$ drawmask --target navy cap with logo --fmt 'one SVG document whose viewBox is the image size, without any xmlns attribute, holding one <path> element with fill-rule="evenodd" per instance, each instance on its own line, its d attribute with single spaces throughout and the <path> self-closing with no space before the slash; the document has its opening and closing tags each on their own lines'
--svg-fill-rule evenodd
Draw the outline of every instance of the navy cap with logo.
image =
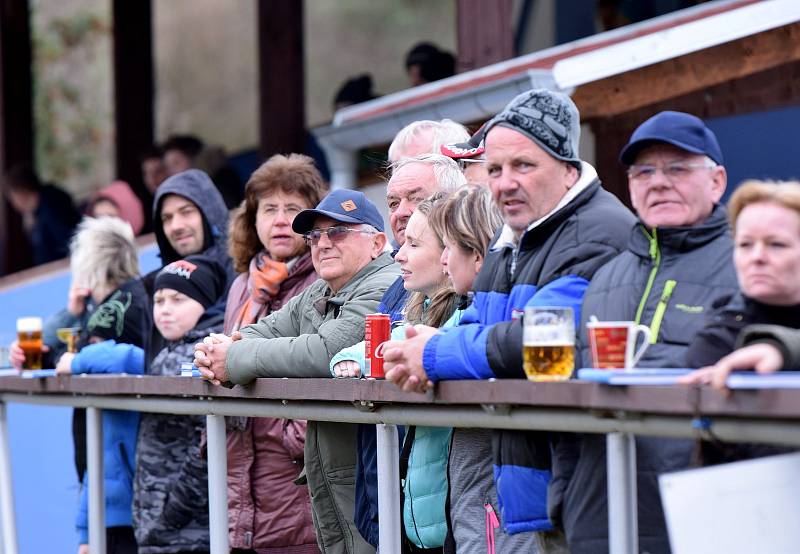
<svg viewBox="0 0 800 554">
<path fill-rule="evenodd" d="M 307 209 L 300 212 L 295 218 L 292 224 L 292 228 L 295 233 L 304 234 L 312 230 L 316 219 L 322 215 L 338 222 L 370 225 L 380 232 L 384 232 L 384 221 L 376 206 L 361 192 L 347 189 L 337 189 L 329 194 L 313 209 Z"/>
<path fill-rule="evenodd" d="M 700 118 L 687 113 L 672 111 L 662 111 L 643 122 L 632 134 L 628 143 L 621 151 L 619 159 L 622 164 L 630 166 L 634 163 L 639 153 L 645 148 L 657 143 L 666 143 L 691 153 L 705 155 L 719 165 L 723 165 L 723 158 L 721 150 L 715 135 Z"/>
</svg>

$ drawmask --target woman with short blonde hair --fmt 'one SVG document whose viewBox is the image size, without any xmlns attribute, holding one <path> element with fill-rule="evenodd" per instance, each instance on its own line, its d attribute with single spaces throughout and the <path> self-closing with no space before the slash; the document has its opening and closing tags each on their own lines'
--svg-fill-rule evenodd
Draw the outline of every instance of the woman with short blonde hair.
<svg viewBox="0 0 800 554">
<path fill-rule="evenodd" d="M 760 202 L 765 203 L 773 203 L 795 211 L 800 214 L 800 181 L 789 181 L 747 180 L 739 185 L 729 200 L 728 209 L 732 227 L 735 230 L 738 217 L 744 208 L 751 204 Z"/>
</svg>

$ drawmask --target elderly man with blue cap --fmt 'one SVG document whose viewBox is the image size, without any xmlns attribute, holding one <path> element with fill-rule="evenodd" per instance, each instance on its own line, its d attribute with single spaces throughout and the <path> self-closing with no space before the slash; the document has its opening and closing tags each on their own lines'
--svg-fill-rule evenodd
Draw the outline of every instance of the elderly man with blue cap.
<svg viewBox="0 0 800 554">
<path fill-rule="evenodd" d="M 637 128 L 620 154 L 620 161 L 627 166 L 630 198 L 639 220 L 631 232 L 628 249 L 596 273 L 584 296 L 579 341 L 583 365 L 591 365 L 585 323 L 592 316 L 609 321 L 633 321 L 650 327 L 650 344 L 637 367 L 684 367 L 684 355 L 716 300 L 738 290 L 732 259 L 732 242 L 725 208 L 719 203 L 727 182 L 722 154 L 714 133 L 698 118 L 687 113 L 664 111 L 648 119 Z M 575 441 L 562 440 L 557 449 L 550 494 L 553 519 L 562 520 L 572 554 L 608 552 L 607 485 L 604 435 L 586 435 Z M 662 473 L 689 467 L 693 443 L 688 440 L 637 437 L 639 549 L 644 552 L 663 553 L 670 551 L 656 477 Z"/>
<path fill-rule="evenodd" d="M 195 360 L 204 377 L 217 383 L 247 384 L 259 377 L 330 377 L 329 362 L 335 353 L 364 339 L 365 315 L 375 312 L 386 289 L 399 276 L 399 269 L 386 249 L 387 240 L 383 220 L 375 206 L 361 192 L 337 189 L 324 198 L 316 208 L 302 211 L 295 218 L 292 225 L 294 232 L 303 235 L 311 250 L 313 264 L 320 279 L 291 300 L 280 310 L 241 330 L 241 337 L 210 336 L 196 346 Z M 322 551 L 327 553 L 366 554 L 376 551 L 360 535 L 353 522 L 357 426 L 353 424 L 309 421 L 305 444 L 305 468 L 318 543 Z"/>
</svg>

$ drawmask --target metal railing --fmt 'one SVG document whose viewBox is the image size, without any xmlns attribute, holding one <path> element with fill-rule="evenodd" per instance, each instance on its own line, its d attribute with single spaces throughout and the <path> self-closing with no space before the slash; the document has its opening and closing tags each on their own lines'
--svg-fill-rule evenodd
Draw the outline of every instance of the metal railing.
<svg viewBox="0 0 800 554">
<path fill-rule="evenodd" d="M 610 552 L 632 554 L 637 551 L 635 435 L 694 437 L 700 432 L 693 423 L 703 416 L 703 432 L 711 431 L 719 440 L 800 445 L 800 390 L 736 391 L 729 398 L 707 389 L 683 387 L 609 387 L 592 383 L 532 383 L 525 381 L 474 381 L 444 382 L 427 394 L 403 393 L 390 383 L 371 380 L 299 379 L 258 379 L 251 387 L 217 388 L 199 380 L 175 377 L 81 376 L 38 379 L 0 377 L 0 516 L 4 554 L 18 554 L 5 403 L 15 402 L 87 408 L 87 440 L 89 491 L 89 541 L 91 554 L 105 553 L 105 538 L 101 411 L 106 408 L 170 414 L 207 416 L 210 529 L 211 553 L 228 553 L 227 490 L 227 463 L 224 416 L 274 417 L 370 424 L 377 426 L 380 552 L 400 552 L 399 478 L 397 425 L 416 425 L 597 433 L 607 434 L 609 522 Z"/>
</svg>

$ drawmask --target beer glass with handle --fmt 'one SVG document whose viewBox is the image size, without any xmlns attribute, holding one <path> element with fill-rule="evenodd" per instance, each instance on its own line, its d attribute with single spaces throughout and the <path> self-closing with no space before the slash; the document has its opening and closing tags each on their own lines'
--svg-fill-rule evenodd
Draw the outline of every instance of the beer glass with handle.
<svg viewBox="0 0 800 554">
<path fill-rule="evenodd" d="M 575 351 L 575 330 L 573 309 L 563 307 L 525 307 L 523 326 L 523 368 L 529 380 L 538 381 L 559 381 L 569 379 L 574 369 Z"/>
<path fill-rule="evenodd" d="M 23 351 L 25 355 L 25 360 L 23 364 L 23 369 L 29 370 L 42 369 L 42 319 L 39 317 L 25 317 L 17 319 L 17 333 L 19 346 Z"/>
</svg>

